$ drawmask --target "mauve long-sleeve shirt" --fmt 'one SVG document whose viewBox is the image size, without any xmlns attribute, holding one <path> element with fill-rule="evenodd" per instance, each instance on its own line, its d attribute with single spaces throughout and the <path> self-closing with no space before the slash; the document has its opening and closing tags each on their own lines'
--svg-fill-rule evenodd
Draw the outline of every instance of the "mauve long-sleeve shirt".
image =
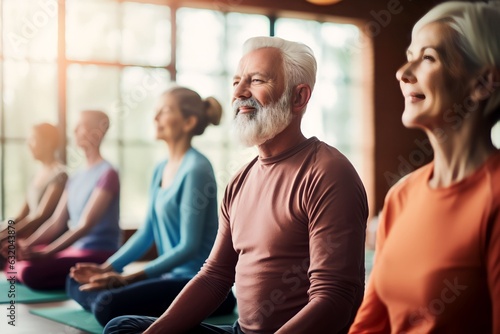
<svg viewBox="0 0 500 334">
<path fill-rule="evenodd" d="M 218 233 L 214 247 L 205 265 L 164 315 L 163 324 L 171 324 L 173 328 L 183 328 L 185 324 L 199 322 L 223 300 L 235 281 L 240 326 L 245 334 L 290 333 L 333 333 L 346 332 L 356 313 L 364 292 L 364 250 L 365 232 L 368 209 L 365 191 L 362 183 L 351 163 L 340 152 L 315 138 L 311 138 L 276 156 L 268 158 L 256 158 L 238 172 L 226 189 L 220 216 Z"/>
</svg>

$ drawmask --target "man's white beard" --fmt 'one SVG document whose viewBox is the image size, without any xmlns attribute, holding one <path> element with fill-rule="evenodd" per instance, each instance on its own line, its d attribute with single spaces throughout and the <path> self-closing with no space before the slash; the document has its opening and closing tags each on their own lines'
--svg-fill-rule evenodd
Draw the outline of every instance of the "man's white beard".
<svg viewBox="0 0 500 334">
<path fill-rule="evenodd" d="M 292 122 L 293 115 L 290 109 L 290 94 L 286 89 L 278 101 L 264 107 L 258 101 L 252 97 L 248 99 L 242 100 L 238 99 L 233 102 L 233 110 L 235 114 L 232 125 L 232 133 L 243 145 L 248 146 L 260 145 L 268 140 L 273 138 L 284 130 Z M 244 106 L 250 106 L 255 108 L 255 111 L 251 113 L 237 113 L 238 108 Z"/>
</svg>

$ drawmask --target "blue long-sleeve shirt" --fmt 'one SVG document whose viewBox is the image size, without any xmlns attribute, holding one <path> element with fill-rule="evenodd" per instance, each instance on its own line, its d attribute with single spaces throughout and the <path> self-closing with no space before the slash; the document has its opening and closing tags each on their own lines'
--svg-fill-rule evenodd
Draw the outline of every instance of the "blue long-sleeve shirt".
<svg viewBox="0 0 500 334">
<path fill-rule="evenodd" d="M 147 214 L 146 222 L 108 261 L 116 271 L 120 271 L 129 263 L 138 259 L 149 249 L 154 241 L 159 255 L 155 260 L 149 262 L 145 268 L 145 272 L 148 277 L 157 277 L 167 273 L 174 276 L 193 277 L 199 270 L 208 256 L 213 244 L 217 230 L 217 192 L 216 183 L 212 167 L 208 159 L 195 149 L 191 148 L 186 153 L 171 185 L 166 189 L 161 188 L 162 175 L 164 168 L 168 161 L 161 162 L 155 169 L 149 193 L 150 197 Z"/>
</svg>

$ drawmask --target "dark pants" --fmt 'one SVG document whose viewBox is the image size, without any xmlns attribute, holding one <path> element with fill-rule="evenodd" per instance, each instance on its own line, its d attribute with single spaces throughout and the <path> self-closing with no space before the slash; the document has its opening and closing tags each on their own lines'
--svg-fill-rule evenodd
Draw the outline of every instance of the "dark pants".
<svg viewBox="0 0 500 334">
<path fill-rule="evenodd" d="M 157 318 L 152 317 L 130 316 L 121 316 L 110 321 L 106 326 L 102 334 L 134 334 L 143 333 Z M 205 323 L 200 324 L 195 328 L 185 334 L 244 334 L 241 330 L 238 324 L 238 320 L 232 325 L 213 325 Z M 168 332 L 168 328 L 165 328 L 165 332 Z"/>
<path fill-rule="evenodd" d="M 107 290 L 84 292 L 79 290 L 80 284 L 68 277 L 66 283 L 66 290 L 69 296 L 79 303 L 83 308 L 92 312 L 100 324 L 104 326 L 113 318 L 129 314 L 144 316 L 158 317 L 167 309 L 189 280 L 185 278 L 156 278 L 148 279 L 119 288 Z M 235 308 L 236 302 L 234 295 L 231 292 L 226 299 L 212 315 L 212 316 L 231 314 Z"/>
</svg>

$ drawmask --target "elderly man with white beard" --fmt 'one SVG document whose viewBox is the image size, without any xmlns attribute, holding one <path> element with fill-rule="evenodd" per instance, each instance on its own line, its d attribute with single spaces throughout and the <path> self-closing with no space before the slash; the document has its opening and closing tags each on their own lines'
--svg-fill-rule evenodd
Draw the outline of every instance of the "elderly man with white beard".
<svg viewBox="0 0 500 334">
<path fill-rule="evenodd" d="M 308 139 L 302 134 L 300 125 L 315 83 L 316 61 L 310 48 L 302 44 L 273 37 L 254 37 L 244 43 L 244 52 L 233 81 L 234 133 L 244 145 L 258 147 L 259 154 L 233 177 L 226 189 L 220 214 L 218 234 L 211 254 L 202 268 L 160 318 L 130 316 L 115 318 L 106 327 L 104 333 L 237 333 L 254 334 L 283 333 L 346 333 L 353 320 L 364 294 L 364 250 L 365 230 L 368 211 L 364 187 L 351 163 L 337 150 L 313 137 Z M 235 282 L 239 319 L 231 326 L 216 326 L 201 322 L 224 300 Z"/>
</svg>

